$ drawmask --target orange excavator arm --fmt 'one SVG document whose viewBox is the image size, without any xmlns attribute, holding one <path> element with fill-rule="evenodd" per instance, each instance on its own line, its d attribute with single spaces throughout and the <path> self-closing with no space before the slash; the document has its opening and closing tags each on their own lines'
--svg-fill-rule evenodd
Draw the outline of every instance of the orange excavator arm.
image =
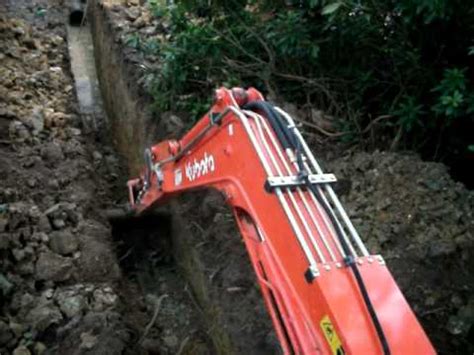
<svg viewBox="0 0 474 355">
<path fill-rule="evenodd" d="M 269 313 L 284 353 L 311 354 L 435 354 L 434 349 L 386 266 L 381 255 L 371 255 L 353 226 L 331 186 L 337 180 L 333 174 L 325 174 L 311 152 L 293 120 L 287 113 L 265 101 L 262 95 L 255 89 L 221 89 L 216 91 L 215 102 L 210 111 L 186 134 L 179 140 L 168 140 L 153 146 L 145 151 L 145 167 L 140 177 L 128 182 L 131 207 L 136 214 L 141 214 L 182 192 L 205 187 L 220 190 L 232 208 L 258 280 Z"/>
</svg>

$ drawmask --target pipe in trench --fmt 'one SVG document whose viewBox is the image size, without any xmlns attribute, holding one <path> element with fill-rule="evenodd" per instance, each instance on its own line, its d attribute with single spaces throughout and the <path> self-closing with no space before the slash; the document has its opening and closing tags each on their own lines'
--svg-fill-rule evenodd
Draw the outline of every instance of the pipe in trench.
<svg viewBox="0 0 474 355">
<path fill-rule="evenodd" d="M 85 14 L 84 13 L 84 5 L 85 1 L 83 0 L 69 0 L 68 4 L 69 18 L 69 25 L 74 26 L 81 26 Z"/>
</svg>

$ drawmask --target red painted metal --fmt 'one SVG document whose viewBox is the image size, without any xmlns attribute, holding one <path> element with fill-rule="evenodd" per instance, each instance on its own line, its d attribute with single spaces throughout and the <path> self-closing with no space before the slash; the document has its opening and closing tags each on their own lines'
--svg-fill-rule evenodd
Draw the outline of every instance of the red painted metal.
<svg viewBox="0 0 474 355">
<path fill-rule="evenodd" d="M 337 350 L 327 340 L 321 326 L 322 319 L 328 316 L 346 354 L 381 354 L 382 350 L 379 339 L 351 270 L 342 265 L 342 255 L 338 252 L 336 262 L 328 261 L 329 271 L 319 264 L 320 274 L 310 282 L 303 276 L 308 268 L 308 263 L 284 210 L 275 193 L 269 193 L 264 188 L 267 175 L 246 130 L 238 116 L 232 111 L 228 112 L 218 124 L 210 126 L 211 120 L 231 106 L 237 109 L 249 101 L 264 99 L 256 89 L 243 90 L 238 88 L 231 91 L 223 88 L 216 91 L 215 104 L 207 114 L 179 141 L 164 141 L 151 148 L 153 164 L 162 162 L 159 167 L 160 182 L 153 171 L 148 189 L 143 189 L 146 171 L 142 174 L 141 178 L 129 181 L 130 198 L 133 209 L 138 214 L 148 210 L 182 192 L 200 188 L 213 188 L 221 191 L 232 208 L 261 288 L 263 296 L 284 353 L 313 354 L 336 354 Z M 392 354 L 435 354 L 434 349 L 384 263 L 379 261 L 375 256 L 358 257 L 360 271 L 388 342 Z M 329 235 L 334 232 L 332 228 L 324 227 L 324 212 L 313 207 L 316 219 L 323 228 L 319 230 Z M 334 238 L 330 238 L 332 250 L 338 250 Z M 257 132 L 256 122 L 249 120 L 250 127 Z M 296 194 L 296 204 L 303 206 L 303 200 Z M 304 218 L 310 219 L 308 211 L 303 209 Z M 326 261 L 331 259 L 327 251 L 323 250 Z M 318 231 L 310 224 L 313 234 L 318 235 Z M 138 202 L 136 195 L 141 191 Z"/>
</svg>

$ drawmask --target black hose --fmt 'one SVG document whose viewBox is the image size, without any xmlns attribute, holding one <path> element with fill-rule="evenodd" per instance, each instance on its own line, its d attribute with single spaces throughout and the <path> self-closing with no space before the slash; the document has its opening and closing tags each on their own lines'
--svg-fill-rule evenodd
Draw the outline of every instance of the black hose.
<svg viewBox="0 0 474 355">
<path fill-rule="evenodd" d="M 371 301 L 365 284 L 355 261 L 355 259 L 350 250 L 342 234 L 342 227 L 337 222 L 334 212 L 330 207 L 327 201 L 323 199 L 319 190 L 312 184 L 307 181 L 307 186 L 315 196 L 318 201 L 321 205 L 330 219 L 332 224 L 334 225 L 337 236 L 343 250 L 346 255 L 344 262 L 352 271 L 363 298 L 365 304 L 377 333 L 379 339 L 385 355 L 390 355 L 390 349 L 384 332 L 373 305 L 372 301 Z"/>
<path fill-rule="evenodd" d="M 295 133 L 289 129 L 285 121 L 277 111 L 268 102 L 262 101 L 254 101 L 245 105 L 242 109 L 257 110 L 262 111 L 268 119 L 283 148 L 291 148 L 295 150 L 296 160 L 300 171 L 300 175 L 304 180 L 308 189 L 312 192 L 328 216 L 335 229 L 337 237 L 346 256 L 344 260 L 345 264 L 349 267 L 354 275 L 357 284 L 376 331 L 382 347 L 384 355 L 389 355 L 391 354 L 388 342 L 369 295 L 365 284 L 356 263 L 354 256 L 344 238 L 343 233 L 342 226 L 337 222 L 337 218 L 334 212 L 330 207 L 328 202 L 324 199 L 319 189 L 314 185 L 309 182 L 308 175 L 304 168 L 301 143 Z"/>
<path fill-rule="evenodd" d="M 257 111 L 261 111 L 268 119 L 279 141 L 284 149 L 292 148 L 294 142 L 291 142 L 289 136 L 288 131 L 282 124 L 281 120 L 275 111 L 273 107 L 264 101 L 252 101 L 241 107 L 246 110 Z"/>
</svg>

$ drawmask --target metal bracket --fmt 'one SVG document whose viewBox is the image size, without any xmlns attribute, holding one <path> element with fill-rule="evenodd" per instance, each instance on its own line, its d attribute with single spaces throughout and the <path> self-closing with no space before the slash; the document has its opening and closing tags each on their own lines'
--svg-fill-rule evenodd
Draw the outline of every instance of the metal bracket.
<svg viewBox="0 0 474 355">
<path fill-rule="evenodd" d="M 163 172 L 159 163 L 157 163 L 153 165 L 153 170 L 156 176 L 157 180 L 157 184 L 160 188 L 164 180 L 164 176 Z"/>
<path fill-rule="evenodd" d="M 220 124 L 221 120 L 222 120 L 223 116 L 221 112 L 210 112 L 209 116 L 211 124 L 213 125 Z"/>
<path fill-rule="evenodd" d="M 308 182 L 311 184 L 320 184 L 333 183 L 337 181 L 337 180 L 334 174 L 312 174 L 307 176 L 304 180 L 299 176 L 296 175 L 292 176 L 282 176 L 268 177 L 265 183 L 265 189 L 268 191 L 272 191 L 276 188 L 289 187 L 305 186 Z"/>
</svg>

